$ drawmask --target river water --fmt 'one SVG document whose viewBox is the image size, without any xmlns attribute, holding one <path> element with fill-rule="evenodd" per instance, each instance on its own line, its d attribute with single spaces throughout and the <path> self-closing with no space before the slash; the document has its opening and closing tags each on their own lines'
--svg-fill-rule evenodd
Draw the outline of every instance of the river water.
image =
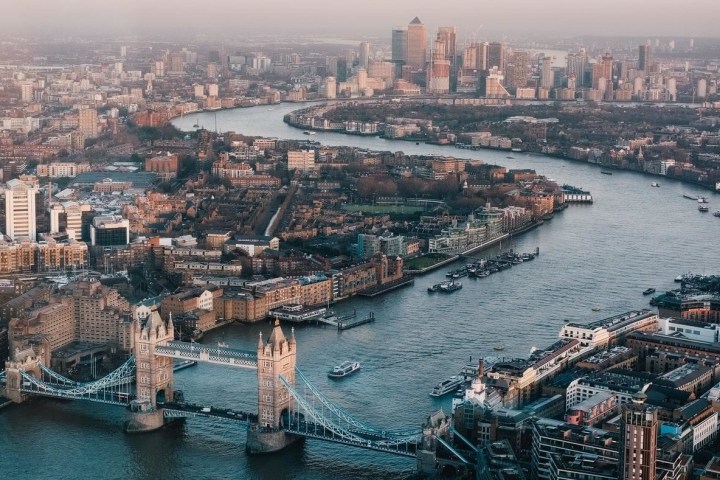
<svg viewBox="0 0 720 480">
<path fill-rule="evenodd" d="M 336 306 L 339 312 L 375 313 L 377 322 L 342 332 L 308 325 L 297 329 L 299 367 L 325 394 L 364 420 L 389 428 L 420 425 L 427 415 L 442 407 L 447 413 L 450 399 L 438 401 L 427 395 L 435 383 L 456 372 L 472 357 L 494 355 L 493 345 L 505 344 L 504 356 L 527 356 L 531 347 L 552 344 L 564 322 L 595 320 L 648 305 L 641 292 L 650 286 L 662 290 L 674 287 L 673 278 L 682 272 L 715 273 L 720 262 L 720 219 L 697 211 L 696 202 L 682 198 L 682 193 L 709 195 L 711 212 L 720 208 L 720 196 L 680 182 L 629 172 L 602 175 L 596 166 L 540 156 L 492 151 L 474 151 L 321 132 L 312 138 L 328 145 L 352 145 L 371 149 L 471 157 L 513 168 L 532 168 L 553 179 L 592 191 L 595 204 L 571 206 L 551 221 L 501 246 L 527 252 L 539 247 L 541 254 L 537 259 L 483 279 L 462 279 L 465 288 L 451 295 L 427 294 L 426 287 L 443 279 L 446 268 L 418 278 L 415 285 L 372 299 L 354 299 Z M 413 474 L 414 460 L 310 440 L 270 457 L 249 457 L 244 453 L 245 433 L 243 427 L 197 420 L 159 432 L 135 436 L 122 434 L 123 410 L 117 407 L 41 399 L 0 411 L 0 479 L 110 479 L 319 479 L 326 480 L 402 478 Z M 257 391 L 254 372 L 200 364 L 176 374 L 176 387 L 184 390 L 189 401 L 254 411 Z M 191 115 L 174 121 L 177 127 L 190 130 L 195 123 L 248 134 L 297 139 L 308 137 L 281 122 L 283 115 L 299 106 L 283 105 Z M 259 331 L 270 332 L 269 322 L 250 325 L 233 325 L 205 336 L 204 343 L 224 342 L 235 348 L 255 350 Z M 327 380 L 326 371 L 344 359 L 359 360 L 363 367 L 359 373 L 340 382 Z M 654 180 L 662 184 L 660 188 L 649 187 Z"/>
</svg>

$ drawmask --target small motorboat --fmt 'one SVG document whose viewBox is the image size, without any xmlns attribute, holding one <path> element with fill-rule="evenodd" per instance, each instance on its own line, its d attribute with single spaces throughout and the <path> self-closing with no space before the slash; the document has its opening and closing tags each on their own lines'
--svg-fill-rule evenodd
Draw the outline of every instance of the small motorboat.
<svg viewBox="0 0 720 480">
<path fill-rule="evenodd" d="M 649 295 L 656 292 L 656 289 L 654 288 L 649 288 L 644 291 L 643 290 L 643 295 Z"/>
<path fill-rule="evenodd" d="M 501 344 L 498 344 L 494 346 L 493 349 L 497 351 L 501 351 L 505 349 L 505 346 Z"/>
</svg>

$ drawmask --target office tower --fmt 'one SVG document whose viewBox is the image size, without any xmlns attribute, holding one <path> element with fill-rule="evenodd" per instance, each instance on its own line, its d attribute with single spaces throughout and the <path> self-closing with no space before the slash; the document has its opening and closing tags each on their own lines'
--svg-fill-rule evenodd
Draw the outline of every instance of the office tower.
<svg viewBox="0 0 720 480">
<path fill-rule="evenodd" d="M 416 16 L 407 27 L 407 64 L 417 69 L 425 69 L 426 53 L 427 35 L 425 26 Z"/>
<path fill-rule="evenodd" d="M 457 81 L 457 33 L 455 27 L 439 27 L 436 39 L 438 42 L 442 42 L 445 59 L 449 61 L 449 67 L 450 89 L 455 92 Z"/>
<path fill-rule="evenodd" d="M 651 64 L 651 47 L 648 45 L 639 45 L 638 69 L 647 73 L 649 72 Z"/>
<path fill-rule="evenodd" d="M 431 62 L 428 69 L 427 88 L 427 93 L 447 94 L 450 90 L 450 73 L 451 63 L 446 56 L 446 47 L 443 42 L 438 40 L 434 42 L 431 54 Z"/>
<path fill-rule="evenodd" d="M 552 58 L 545 56 L 540 61 L 540 86 L 544 88 L 554 88 L 554 73 L 552 69 Z"/>
<path fill-rule="evenodd" d="M 128 220 L 116 215 L 109 215 L 107 216 L 97 216 L 92 219 L 92 223 L 90 227 L 90 242 L 92 246 L 116 246 L 129 244 L 129 232 L 130 228 Z"/>
<path fill-rule="evenodd" d="M 407 52 L 408 30 L 407 26 L 398 26 L 393 28 L 392 32 L 391 53 L 391 61 L 400 66 L 406 63 L 407 59 Z"/>
<path fill-rule="evenodd" d="M 185 65 L 185 55 L 182 53 L 174 53 L 169 56 L 169 69 L 167 73 L 173 75 L 179 75 L 184 73 Z"/>
<path fill-rule="evenodd" d="M 347 61 L 345 57 L 338 57 L 337 60 L 336 74 L 337 82 L 346 82 L 348 74 L 348 65 Z"/>
<path fill-rule="evenodd" d="M 436 40 L 442 42 L 444 46 L 444 55 L 451 63 L 451 65 L 455 65 L 457 52 L 456 51 L 457 35 L 455 27 L 439 27 Z"/>
<path fill-rule="evenodd" d="M 359 67 L 368 70 L 370 51 L 370 42 L 361 42 L 359 48 Z"/>
<path fill-rule="evenodd" d="M 127 46 L 124 46 L 124 45 L 120 47 L 120 56 L 122 57 L 126 57 L 127 55 Z"/>
<path fill-rule="evenodd" d="M 86 138 L 93 138 L 98 136 L 98 123 L 97 110 L 93 108 L 87 108 L 79 110 L 78 129 Z"/>
<path fill-rule="evenodd" d="M 656 457 L 658 430 L 658 413 L 656 408 L 645 404 L 647 396 L 641 391 L 633 395 L 631 403 L 623 405 L 620 426 L 620 452 L 621 479 L 626 480 L 654 480 L 656 473 Z"/>
<path fill-rule="evenodd" d="M 337 86 L 336 79 L 337 78 L 330 76 L 325 79 L 325 98 L 332 99 L 336 98 Z"/>
<path fill-rule="evenodd" d="M 505 53 L 504 44 L 497 42 L 490 42 L 487 47 L 487 60 L 486 69 L 492 69 L 493 67 L 497 67 L 500 74 L 503 74 L 505 69 Z"/>
<path fill-rule="evenodd" d="M 593 67 L 592 84 L 593 89 L 600 89 L 599 86 L 602 82 L 606 86 L 611 85 L 613 80 L 612 75 L 613 57 L 608 54 L 604 54 L 601 58 Z M 604 78 L 603 82 L 599 81 Z"/>
<path fill-rule="evenodd" d="M 476 62 L 478 70 L 486 71 L 493 67 L 488 63 L 489 48 L 489 44 L 486 42 L 481 42 L 477 44 L 477 55 Z"/>
<path fill-rule="evenodd" d="M 36 182 L 24 181 L 18 179 L 14 179 L 7 182 L 4 189 L 5 201 L 5 234 L 13 240 L 20 238 L 28 238 L 33 241 L 36 239 L 37 232 L 36 221 L 36 196 L 39 190 Z"/>
<path fill-rule="evenodd" d="M 525 51 L 514 51 L 506 67 L 506 86 L 514 88 L 522 88 L 527 86 L 528 75 L 528 71 L 527 67 L 528 63 L 528 53 Z"/>
</svg>

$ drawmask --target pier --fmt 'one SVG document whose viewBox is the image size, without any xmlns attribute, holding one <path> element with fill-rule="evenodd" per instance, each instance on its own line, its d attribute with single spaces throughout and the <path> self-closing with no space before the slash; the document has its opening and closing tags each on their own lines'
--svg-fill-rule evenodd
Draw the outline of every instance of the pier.
<svg viewBox="0 0 720 480">
<path fill-rule="evenodd" d="M 358 319 L 356 317 L 356 313 L 342 317 L 339 317 L 337 323 L 337 327 L 339 331 L 354 328 L 361 325 L 374 322 L 375 320 L 374 312 L 370 312 L 368 316 L 364 318 Z"/>
</svg>

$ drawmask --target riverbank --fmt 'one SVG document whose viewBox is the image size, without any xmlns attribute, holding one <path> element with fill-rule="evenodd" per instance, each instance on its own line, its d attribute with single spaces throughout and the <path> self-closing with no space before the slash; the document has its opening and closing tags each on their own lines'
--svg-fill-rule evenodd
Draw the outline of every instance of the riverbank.
<svg viewBox="0 0 720 480">
<path fill-rule="evenodd" d="M 441 140 L 415 136 L 396 137 L 390 138 L 385 136 L 383 131 L 378 129 L 379 122 L 350 122 L 357 125 L 374 124 L 375 131 L 370 132 L 348 131 L 344 128 L 336 127 L 319 127 L 290 120 L 298 116 L 302 116 L 303 110 L 309 110 L 309 108 L 294 110 L 283 116 L 283 122 L 294 129 L 331 133 L 352 136 L 373 136 L 384 140 L 393 141 L 399 140 L 405 142 L 437 146 L 454 146 L 459 149 L 493 151 L 534 154 L 597 166 L 603 169 L 609 169 L 646 174 L 655 178 L 660 177 L 698 186 L 709 191 L 720 192 L 720 182 L 716 183 L 710 179 L 703 183 L 698 176 L 671 176 L 655 171 L 645 170 L 647 162 L 638 159 L 637 168 L 628 163 L 622 165 L 600 161 L 592 161 L 572 156 L 568 153 L 560 153 L 553 150 L 562 148 L 551 143 L 539 144 L 529 144 L 517 143 L 513 140 L 507 139 L 507 145 L 467 145 L 456 141 L 450 142 L 445 138 Z M 607 155 L 615 146 L 607 145 L 593 147 L 603 150 Z M 330 121 L 321 115 L 317 117 L 329 126 Z M 542 102 L 536 101 L 537 106 Z M 645 147 L 652 148 L 653 144 Z M 608 105 L 616 107 L 613 103 Z M 706 177 L 710 174 L 706 172 Z M 589 146 L 586 150 L 590 150 Z"/>
</svg>

